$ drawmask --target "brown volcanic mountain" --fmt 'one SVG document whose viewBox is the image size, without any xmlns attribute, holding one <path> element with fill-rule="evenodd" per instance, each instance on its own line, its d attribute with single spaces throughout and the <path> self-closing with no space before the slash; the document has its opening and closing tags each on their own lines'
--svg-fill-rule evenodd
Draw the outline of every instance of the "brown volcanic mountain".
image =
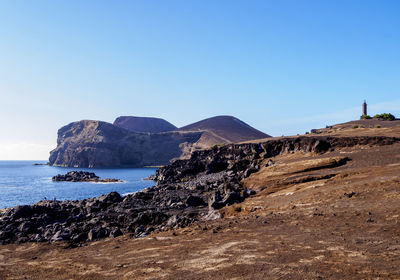
<svg viewBox="0 0 400 280">
<path fill-rule="evenodd" d="M 202 134 L 199 140 L 192 144 L 181 145 L 182 149 L 182 154 L 180 158 L 189 158 L 192 152 L 197 150 L 206 149 L 213 145 L 220 144 L 234 143 L 272 137 L 250 126 L 244 122 L 232 116 L 216 116 L 205 119 L 180 128 L 179 131 L 184 132 L 201 132 Z"/>
<path fill-rule="evenodd" d="M 200 121 L 183 127 L 178 130 L 183 131 L 207 131 L 212 133 L 216 137 L 222 140 L 222 142 L 229 143 L 233 143 L 251 140 L 252 139 L 257 139 L 266 138 L 271 136 L 260 131 L 250 126 L 244 122 L 232 116 L 217 116 L 206 119 Z"/>
<path fill-rule="evenodd" d="M 125 116 L 120 116 L 114 121 L 113 125 L 135 132 L 142 132 L 157 133 L 170 131 L 178 129 L 177 127 L 165 120 L 160 118 L 147 117 Z"/>
</svg>

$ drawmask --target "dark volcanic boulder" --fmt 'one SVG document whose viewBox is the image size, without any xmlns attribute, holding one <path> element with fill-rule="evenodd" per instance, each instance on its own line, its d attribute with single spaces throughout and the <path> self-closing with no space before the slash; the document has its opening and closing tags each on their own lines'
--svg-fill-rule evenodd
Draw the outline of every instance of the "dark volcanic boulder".
<svg viewBox="0 0 400 280">
<path fill-rule="evenodd" d="M 195 196 L 191 195 L 186 199 L 186 205 L 189 206 L 193 206 L 193 207 L 205 205 L 205 203 L 203 199 L 199 196 Z"/>
</svg>

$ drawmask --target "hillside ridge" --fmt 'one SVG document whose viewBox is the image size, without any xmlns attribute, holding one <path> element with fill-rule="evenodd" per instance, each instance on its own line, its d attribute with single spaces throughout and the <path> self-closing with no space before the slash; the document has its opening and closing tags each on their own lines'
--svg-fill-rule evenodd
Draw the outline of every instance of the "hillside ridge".
<svg viewBox="0 0 400 280">
<path fill-rule="evenodd" d="M 116 118 L 113 124 L 119 127 L 121 127 L 133 132 L 154 133 L 165 132 L 175 130 L 178 128 L 166 120 L 160 118 L 150 117 L 126 116 L 121 116 Z"/>
<path fill-rule="evenodd" d="M 179 128 L 179 131 L 193 131 L 206 130 L 210 131 L 219 136 L 225 139 L 230 143 L 240 142 L 242 141 L 251 140 L 248 138 L 258 139 L 270 137 L 271 136 L 258 130 L 252 127 L 246 123 L 239 119 L 235 117 L 226 115 L 222 115 L 205 119 Z"/>
</svg>

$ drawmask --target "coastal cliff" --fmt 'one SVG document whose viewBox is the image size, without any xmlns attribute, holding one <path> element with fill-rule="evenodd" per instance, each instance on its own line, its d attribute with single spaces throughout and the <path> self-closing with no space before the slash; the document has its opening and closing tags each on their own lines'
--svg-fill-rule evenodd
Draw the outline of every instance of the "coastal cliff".
<svg viewBox="0 0 400 280">
<path fill-rule="evenodd" d="M 174 158 L 188 158 L 193 151 L 204 149 L 216 144 L 227 143 L 271 137 L 255 129 L 233 117 L 227 116 L 219 116 L 179 129 L 165 120 L 154 118 L 128 117 L 118 117 L 113 124 L 101 121 L 85 120 L 71 123 L 59 129 L 56 148 L 50 152 L 49 164 L 54 166 L 75 167 L 135 167 L 167 165 Z"/>
<path fill-rule="evenodd" d="M 75 122 L 63 127 L 58 131 L 57 148 L 50 152 L 49 164 L 56 166 L 83 167 L 138 167 L 160 165 L 168 164 L 172 158 L 179 157 L 181 153 L 180 144 L 189 142 L 190 143 L 196 142 L 202 134 L 198 132 L 170 132 L 153 134 L 147 133 L 135 133 L 105 122 L 85 120 L 83 121 Z"/>
</svg>

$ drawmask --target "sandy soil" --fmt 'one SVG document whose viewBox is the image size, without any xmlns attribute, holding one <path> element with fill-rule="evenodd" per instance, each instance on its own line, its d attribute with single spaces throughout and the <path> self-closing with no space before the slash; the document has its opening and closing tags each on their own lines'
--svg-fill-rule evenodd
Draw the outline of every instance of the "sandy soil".
<svg viewBox="0 0 400 280">
<path fill-rule="evenodd" d="M 94 242 L 80 248 L 67 248 L 66 243 L 42 244 L 34 243 L 0 246 L 0 279 L 400 279 L 400 144 L 373 147 L 361 146 L 335 151 L 321 155 L 309 154 L 290 154 L 277 156 L 273 166 L 266 166 L 243 181 L 246 186 L 259 190 L 258 194 L 239 204 L 221 209 L 226 218 L 194 224 L 186 228 L 153 234 L 143 239 L 132 239 L 126 236 Z M 346 129 L 336 131 L 336 135 L 356 135 L 355 131 L 362 135 L 391 135 L 400 137 L 400 126 L 382 128 Z M 346 159 L 345 164 L 332 168 L 332 163 Z"/>
</svg>

